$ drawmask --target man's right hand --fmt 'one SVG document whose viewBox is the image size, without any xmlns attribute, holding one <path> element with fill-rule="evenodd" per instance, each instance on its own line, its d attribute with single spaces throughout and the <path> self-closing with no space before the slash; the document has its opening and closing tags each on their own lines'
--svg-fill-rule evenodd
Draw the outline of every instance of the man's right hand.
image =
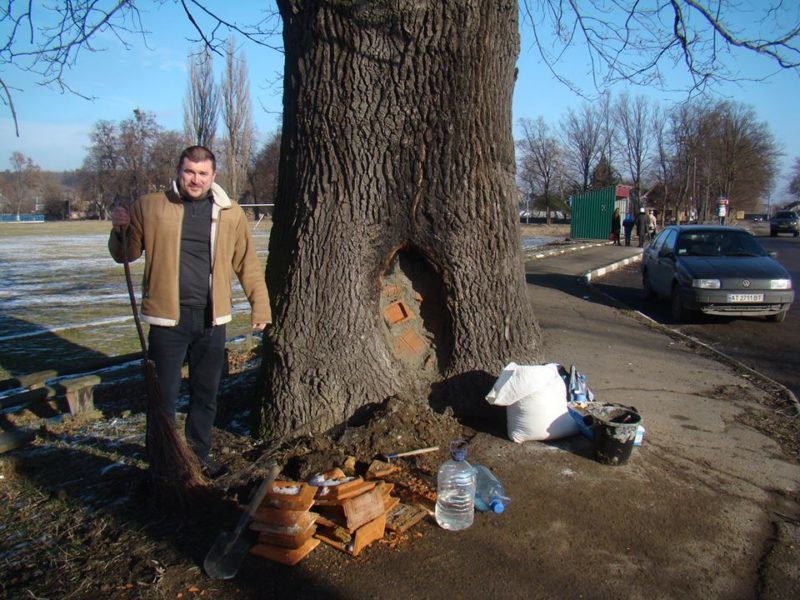
<svg viewBox="0 0 800 600">
<path fill-rule="evenodd" d="M 112 211 L 111 215 L 111 219 L 113 227 L 118 230 L 125 227 L 129 226 L 130 222 L 130 217 L 128 211 L 123 206 L 118 206 Z"/>
</svg>

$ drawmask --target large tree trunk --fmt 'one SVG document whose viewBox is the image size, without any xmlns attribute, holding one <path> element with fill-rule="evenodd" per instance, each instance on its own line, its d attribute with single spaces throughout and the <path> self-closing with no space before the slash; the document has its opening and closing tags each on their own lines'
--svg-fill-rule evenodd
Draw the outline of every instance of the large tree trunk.
<svg viewBox="0 0 800 600">
<path fill-rule="evenodd" d="M 393 396 L 428 399 L 436 409 L 451 405 L 459 415 L 477 407 L 504 363 L 537 360 L 537 329 L 526 295 L 516 204 L 514 147 L 511 129 L 511 101 L 518 48 L 517 2 L 509 0 L 375 2 L 278 0 L 283 19 L 286 58 L 281 158 L 279 185 L 269 249 L 267 281 L 273 303 L 275 324 L 266 335 L 257 433 L 273 439 L 324 431 Z"/>
</svg>

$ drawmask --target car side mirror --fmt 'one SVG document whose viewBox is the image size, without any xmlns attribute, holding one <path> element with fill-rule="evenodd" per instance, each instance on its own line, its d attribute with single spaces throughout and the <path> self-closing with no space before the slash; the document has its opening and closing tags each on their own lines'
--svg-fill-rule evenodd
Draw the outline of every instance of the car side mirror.
<svg viewBox="0 0 800 600">
<path fill-rule="evenodd" d="M 669 257 L 674 255 L 674 254 L 673 250 L 667 247 L 662 247 L 659 252 L 659 256 L 662 257 Z"/>
</svg>

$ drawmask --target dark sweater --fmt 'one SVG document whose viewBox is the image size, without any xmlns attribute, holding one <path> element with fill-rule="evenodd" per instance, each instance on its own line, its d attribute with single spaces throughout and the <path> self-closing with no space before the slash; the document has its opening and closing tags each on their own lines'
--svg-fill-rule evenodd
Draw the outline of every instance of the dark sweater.
<svg viewBox="0 0 800 600">
<path fill-rule="evenodd" d="M 180 269 L 180 304 L 185 306 L 200 307 L 206 307 L 209 302 L 209 279 L 211 271 L 210 240 L 212 205 L 210 198 L 196 201 L 184 199 L 184 212 L 181 236 Z"/>
</svg>

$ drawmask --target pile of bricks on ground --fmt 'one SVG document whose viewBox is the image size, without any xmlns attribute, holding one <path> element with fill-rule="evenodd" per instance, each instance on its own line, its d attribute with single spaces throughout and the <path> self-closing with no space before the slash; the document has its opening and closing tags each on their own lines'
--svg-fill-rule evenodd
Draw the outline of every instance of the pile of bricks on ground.
<svg viewBox="0 0 800 600">
<path fill-rule="evenodd" d="M 322 542 L 355 557 L 368 545 L 383 538 L 386 531 L 402 533 L 420 521 L 430 510 L 422 506 L 431 498 L 413 490 L 413 477 L 400 477 L 397 481 L 405 487 L 404 501 L 392 494 L 396 484 L 386 479 L 399 472 L 398 467 L 375 460 L 364 476 L 347 476 L 340 468 L 319 476 L 319 485 L 312 485 L 306 482 L 276 481 L 267 492 L 261 504 L 254 514 L 250 528 L 258 533 L 258 543 L 249 551 L 254 555 L 288 565 L 295 565 Z"/>
</svg>

